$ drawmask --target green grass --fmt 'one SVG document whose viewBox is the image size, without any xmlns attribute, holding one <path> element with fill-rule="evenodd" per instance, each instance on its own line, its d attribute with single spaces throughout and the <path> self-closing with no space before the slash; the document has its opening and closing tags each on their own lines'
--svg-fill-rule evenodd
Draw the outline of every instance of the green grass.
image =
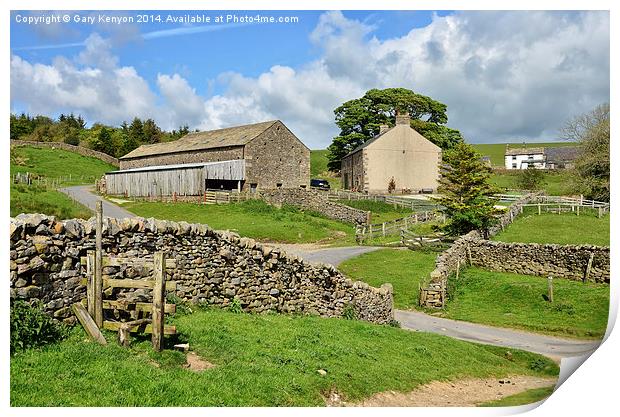
<svg viewBox="0 0 620 417">
<path fill-rule="evenodd" d="M 329 171 L 327 167 L 328 161 L 327 157 L 328 151 L 326 150 L 311 150 L 310 160 L 311 174 L 311 178 L 317 178 L 324 179 L 328 181 L 332 190 L 334 190 L 342 188 L 341 183 L 340 177 Z"/>
<path fill-rule="evenodd" d="M 477 406 L 484 407 L 504 407 L 524 405 L 541 401 L 551 396 L 554 390 L 554 386 L 532 389 L 513 395 L 501 399 L 480 404 Z"/>
<path fill-rule="evenodd" d="M 410 309 L 416 307 L 418 302 L 418 284 L 427 279 L 434 267 L 437 254 L 405 249 L 380 249 L 348 260 L 340 264 L 338 269 L 350 278 L 363 281 L 375 287 L 387 282 L 392 284 L 394 288 L 394 307 L 400 309 Z"/>
<path fill-rule="evenodd" d="M 106 172 L 117 169 L 113 166 L 93 157 L 87 157 L 68 151 L 56 149 L 25 147 L 12 147 L 10 153 L 10 174 L 29 172 L 37 176 L 52 179 L 65 178 L 57 184 L 63 186 L 92 183 Z M 10 193 L 10 212 L 12 216 L 22 213 L 40 213 L 56 216 L 61 219 L 74 218 L 89 218 L 92 213 L 88 208 L 72 200 L 64 194 L 57 191 L 53 188 L 40 185 L 11 184 Z"/>
<path fill-rule="evenodd" d="M 600 218 L 591 210 L 581 209 L 579 217 L 572 213 L 555 214 L 542 212 L 540 217 L 537 213 L 537 208 L 525 208 L 523 214 L 517 217 L 514 222 L 503 231 L 494 236 L 493 240 L 508 242 L 539 243 L 574 244 L 587 244 L 603 246 L 610 246 L 610 218 L 609 213 Z"/>
<path fill-rule="evenodd" d="M 92 216 L 92 212 L 86 207 L 74 201 L 64 194 L 55 190 L 36 185 L 16 184 L 11 184 L 10 191 L 10 215 L 14 217 L 21 213 L 41 213 L 55 216 L 60 219 L 79 218 L 87 219 Z"/>
<path fill-rule="evenodd" d="M 551 195 L 568 195 L 573 194 L 570 177 L 572 175 L 570 171 L 559 170 L 557 171 L 543 171 L 543 181 L 540 187 L 540 189 Z M 491 175 L 490 182 L 502 190 L 503 189 L 519 189 L 518 178 L 519 172 L 515 170 L 511 172 L 504 172 L 500 173 L 496 172 Z"/>
<path fill-rule="evenodd" d="M 458 281 L 453 277 L 449 283 L 449 297 L 444 316 L 448 318 L 503 327 L 516 328 L 559 336 L 586 338 L 601 338 L 606 331 L 609 305 L 609 285 L 603 284 L 585 283 L 563 279 L 554 279 L 554 302 L 550 303 L 543 298 L 547 293 L 547 279 L 543 277 L 486 271 L 478 268 L 470 268 L 463 271 Z"/>
<path fill-rule="evenodd" d="M 507 144 L 503 143 L 499 144 L 472 144 L 475 150 L 483 156 L 489 156 L 491 160 L 492 165 L 498 167 L 504 167 L 504 161 L 506 146 L 510 148 L 517 148 L 552 147 L 575 146 L 575 143 L 571 142 L 546 142 L 542 143 L 525 143 L 525 147 L 523 143 L 513 143 Z"/>
<path fill-rule="evenodd" d="M 67 179 L 61 182 L 60 186 L 94 183 L 94 180 L 99 178 L 106 172 L 117 170 L 114 166 L 95 158 L 87 157 L 68 151 L 56 149 L 25 147 L 13 147 L 11 150 L 11 159 L 10 170 L 12 175 L 18 172 L 28 172 L 49 178 L 67 177 L 71 174 L 71 179 Z"/>
<path fill-rule="evenodd" d="M 294 207 L 286 206 L 280 209 L 271 206 L 260 200 L 251 200 L 246 202 L 217 205 L 206 205 L 183 203 L 133 202 L 122 206 L 135 214 L 146 218 L 151 217 L 176 221 L 186 221 L 192 223 L 204 223 L 217 230 L 232 230 L 244 236 L 263 241 L 290 243 L 300 243 L 319 242 L 335 245 L 354 244 L 354 226 L 326 218 L 317 213 L 309 212 L 304 212 Z"/>
<path fill-rule="evenodd" d="M 361 210 L 371 212 L 371 223 L 376 224 L 402 218 L 413 213 L 410 209 L 400 206 L 395 207 L 392 205 L 381 201 L 363 200 L 348 200 L 344 199 L 337 201 L 338 203 Z"/>
<path fill-rule="evenodd" d="M 551 360 L 535 354 L 511 349 L 512 359 L 507 359 L 503 348 L 474 344 L 437 335 L 354 321 L 268 314 L 264 315 L 236 314 L 219 310 L 207 310 L 174 319 L 182 341 L 188 341 L 192 349 L 217 367 L 198 373 L 182 368 L 183 354 L 174 351 L 152 352 L 148 340 L 135 340 L 130 349 L 121 348 L 114 341 L 115 335 L 107 332 L 108 346 L 87 342 L 81 329 L 77 329 L 69 339 L 42 349 L 25 351 L 10 358 L 10 406 L 311 406 L 324 405 L 323 395 L 336 389 L 346 401 L 358 401 L 375 393 L 390 390 L 406 392 L 431 381 L 476 377 L 504 377 L 517 374 L 545 376 L 557 375 L 560 369 Z M 317 372 L 320 368 L 328 372 L 324 377 Z"/>
</svg>

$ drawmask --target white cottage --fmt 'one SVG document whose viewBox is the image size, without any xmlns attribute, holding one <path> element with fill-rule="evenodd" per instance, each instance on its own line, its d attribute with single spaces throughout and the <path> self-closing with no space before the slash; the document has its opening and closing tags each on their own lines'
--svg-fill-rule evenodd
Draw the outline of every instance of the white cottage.
<svg viewBox="0 0 620 417">
<path fill-rule="evenodd" d="M 532 167 L 539 169 L 544 169 L 546 168 L 544 148 L 515 148 L 511 149 L 507 149 L 505 153 L 505 168 L 509 170 L 520 169 L 525 169 Z"/>
</svg>

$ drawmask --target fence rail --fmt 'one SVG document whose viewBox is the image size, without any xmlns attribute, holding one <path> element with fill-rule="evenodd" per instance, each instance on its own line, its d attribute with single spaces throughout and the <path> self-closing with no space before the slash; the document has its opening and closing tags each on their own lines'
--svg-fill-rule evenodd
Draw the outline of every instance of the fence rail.
<svg viewBox="0 0 620 417">
<path fill-rule="evenodd" d="M 386 237 L 384 236 L 400 233 L 401 230 L 408 230 L 408 228 L 420 223 L 424 223 L 440 219 L 445 222 L 445 216 L 443 213 L 439 213 L 428 211 L 420 213 L 416 213 L 397 219 L 381 223 L 360 225 L 356 226 L 356 239 L 361 243 L 379 236 Z"/>
<path fill-rule="evenodd" d="M 57 188 L 64 184 L 74 182 L 86 183 L 89 182 L 95 182 L 98 178 L 95 176 L 75 175 L 71 175 L 55 177 L 49 177 L 31 173 L 29 172 L 18 172 L 11 175 L 11 182 L 15 184 L 19 184 L 36 185 L 53 188 Z"/>
<path fill-rule="evenodd" d="M 331 201 L 345 200 L 354 201 L 369 201 L 382 202 L 399 207 L 409 208 L 413 211 L 430 210 L 438 208 L 440 206 L 432 201 L 428 200 L 416 199 L 393 195 L 372 195 L 354 192 L 338 190 L 328 191 L 328 199 Z"/>
</svg>

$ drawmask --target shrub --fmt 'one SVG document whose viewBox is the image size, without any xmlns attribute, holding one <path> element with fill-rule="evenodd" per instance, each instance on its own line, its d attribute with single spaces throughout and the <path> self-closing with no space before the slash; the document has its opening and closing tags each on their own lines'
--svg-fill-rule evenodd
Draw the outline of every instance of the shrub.
<svg viewBox="0 0 620 417">
<path fill-rule="evenodd" d="M 241 302 L 236 296 L 231 302 L 228 308 L 229 311 L 236 314 L 240 314 L 244 312 Z"/>
<path fill-rule="evenodd" d="M 357 314 L 353 305 L 349 303 L 344 306 L 342 314 L 342 317 L 347 320 L 356 320 L 357 318 Z"/>
<path fill-rule="evenodd" d="M 34 306 L 20 300 L 11 300 L 10 311 L 10 350 L 12 354 L 19 350 L 24 350 L 29 348 L 43 345 L 61 340 L 67 337 L 69 329 L 66 325 L 55 321 L 49 316 L 42 311 L 40 304 Z"/>
</svg>

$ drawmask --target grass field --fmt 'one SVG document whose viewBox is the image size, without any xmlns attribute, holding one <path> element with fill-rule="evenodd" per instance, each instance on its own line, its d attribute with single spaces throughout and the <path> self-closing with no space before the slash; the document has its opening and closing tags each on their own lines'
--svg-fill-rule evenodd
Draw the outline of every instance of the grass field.
<svg viewBox="0 0 620 417">
<path fill-rule="evenodd" d="M 489 402 L 478 405 L 481 407 L 506 407 L 524 405 L 544 400 L 553 394 L 554 386 L 532 389 L 531 389 L 524 392 L 503 398 L 499 400 Z"/>
<path fill-rule="evenodd" d="M 560 170 L 556 172 L 550 171 L 543 171 L 543 181 L 540 187 L 540 189 L 551 195 L 569 195 L 574 194 L 571 184 L 571 173 L 568 171 L 562 171 Z M 519 189 L 518 178 L 519 174 L 518 170 L 513 172 L 504 172 L 500 173 L 496 172 L 491 175 L 490 182 L 502 190 L 503 189 Z"/>
<path fill-rule="evenodd" d="M 504 167 L 504 159 L 506 147 L 511 148 L 519 148 L 552 147 L 575 146 L 575 143 L 571 142 L 545 142 L 541 143 L 526 143 L 525 145 L 522 143 L 513 143 L 505 144 L 507 143 L 495 144 L 471 144 L 481 156 L 489 156 L 493 166 Z"/>
<path fill-rule="evenodd" d="M 341 183 L 340 177 L 335 176 L 335 174 L 327 170 L 327 165 L 328 161 L 327 156 L 328 150 L 311 150 L 310 162 L 311 168 L 311 178 L 317 178 L 324 179 L 328 181 L 332 190 L 334 190 L 342 188 Z"/>
<path fill-rule="evenodd" d="M 406 249 L 383 249 L 364 254 L 341 263 L 337 268 L 351 279 L 360 280 L 377 287 L 387 282 L 392 284 L 394 288 L 394 307 L 401 309 L 410 309 L 416 307 L 418 302 L 418 285 L 421 281 L 426 280 L 435 266 L 435 260 L 437 253 L 427 253 L 419 251 L 413 251 Z"/>
<path fill-rule="evenodd" d="M 383 390 L 409 391 L 430 381 L 474 377 L 503 377 L 517 374 L 547 376 L 558 375 L 559 367 L 549 359 L 539 355 L 512 349 L 512 358 L 507 360 L 505 348 L 474 344 L 442 336 L 349 320 L 267 314 L 260 315 L 238 314 L 212 309 L 174 318 L 181 340 L 190 343 L 191 349 L 216 366 L 200 373 L 183 368 L 184 354 L 170 349 L 157 354 L 151 350 L 149 340 L 136 338 L 129 349 L 117 346 L 114 334 L 107 332 L 108 346 L 86 341 L 84 332 L 78 327 L 69 339 L 41 349 L 31 350 L 11 356 L 10 365 L 10 406 L 324 406 L 324 395 L 336 390 L 346 401 L 356 401 Z M 326 371 L 324 377 L 317 373 L 321 369 Z"/>
<path fill-rule="evenodd" d="M 89 219 L 93 213 L 86 207 L 74 201 L 64 194 L 58 191 L 35 185 L 15 184 L 11 184 L 10 193 L 10 215 L 13 217 L 21 213 L 41 213 L 55 216 L 60 219 L 79 218 Z"/>
<path fill-rule="evenodd" d="M 498 326 L 516 328 L 559 336 L 565 336 L 583 338 L 601 338 L 606 330 L 609 305 L 609 285 L 603 284 L 585 283 L 563 279 L 554 279 L 554 303 L 547 302 L 543 297 L 547 292 L 547 281 L 546 277 L 529 276 L 507 273 L 493 272 L 475 268 L 470 268 L 463 271 L 458 281 L 454 278 L 449 281 L 449 297 L 444 316 L 448 318 Z"/>
<path fill-rule="evenodd" d="M 11 161 L 10 168 L 11 174 L 19 172 L 28 172 L 49 178 L 72 177 L 61 182 L 60 186 L 86 184 L 93 184 L 95 179 L 98 179 L 106 172 L 117 170 L 117 168 L 96 158 L 87 157 L 68 151 L 56 149 L 25 147 L 13 147 L 11 150 Z"/>
<path fill-rule="evenodd" d="M 401 218 L 413 213 L 409 208 L 407 208 L 400 206 L 395 207 L 392 205 L 381 201 L 361 200 L 338 200 L 338 203 L 352 207 L 357 209 L 371 212 L 371 222 L 374 224 L 381 223 Z"/>
<path fill-rule="evenodd" d="M 124 204 L 123 207 L 136 214 L 146 218 L 151 217 L 176 221 L 186 221 L 192 223 L 204 223 L 215 229 L 235 231 L 241 235 L 263 241 L 290 243 L 301 243 L 318 242 L 335 245 L 354 244 L 354 226 L 326 218 L 317 213 L 305 212 L 291 206 L 285 206 L 280 209 L 271 206 L 260 200 L 251 200 L 246 202 L 216 205 L 206 205 L 183 203 L 136 202 Z"/>
<path fill-rule="evenodd" d="M 12 175 L 19 172 L 29 172 L 38 176 L 51 179 L 64 178 L 58 185 L 63 186 L 92 183 L 106 172 L 117 169 L 115 167 L 95 158 L 87 157 L 72 152 L 56 149 L 25 147 L 11 147 L 10 170 Z M 71 218 L 87 218 L 91 217 L 91 211 L 86 207 L 73 201 L 69 197 L 53 188 L 37 185 L 15 184 L 11 183 L 10 194 L 10 212 L 12 216 L 22 213 L 40 213 L 57 216 L 62 219 Z"/>
<path fill-rule="evenodd" d="M 592 210 L 581 209 L 580 216 L 570 213 L 555 214 L 551 213 L 544 213 L 539 216 L 535 207 L 525 209 L 523 214 L 517 217 L 514 222 L 503 231 L 494 236 L 493 240 L 508 242 L 540 243 L 575 244 L 587 244 L 603 246 L 610 246 L 610 217 L 608 213 L 599 219 Z"/>
</svg>

